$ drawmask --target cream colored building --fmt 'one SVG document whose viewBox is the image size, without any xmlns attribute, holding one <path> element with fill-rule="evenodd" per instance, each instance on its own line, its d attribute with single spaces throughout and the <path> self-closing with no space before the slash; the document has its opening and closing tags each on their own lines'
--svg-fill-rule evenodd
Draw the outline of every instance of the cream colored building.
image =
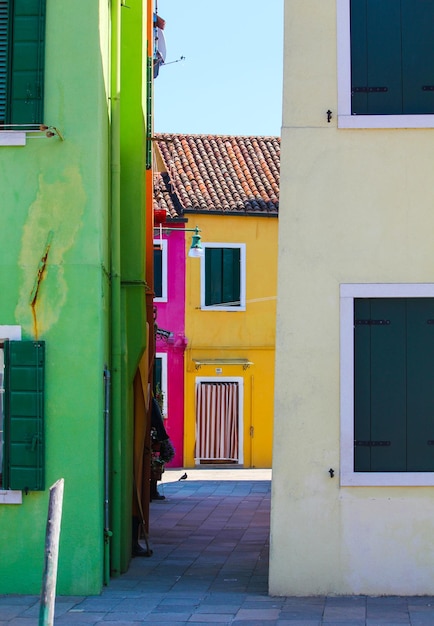
<svg viewBox="0 0 434 626">
<path fill-rule="evenodd" d="M 285 0 L 285 51 L 279 235 L 279 249 L 270 577 L 271 595 L 352 594 L 434 594 L 434 584 L 434 142 L 434 1 L 426 0 L 379 3 L 368 0 Z"/>
</svg>

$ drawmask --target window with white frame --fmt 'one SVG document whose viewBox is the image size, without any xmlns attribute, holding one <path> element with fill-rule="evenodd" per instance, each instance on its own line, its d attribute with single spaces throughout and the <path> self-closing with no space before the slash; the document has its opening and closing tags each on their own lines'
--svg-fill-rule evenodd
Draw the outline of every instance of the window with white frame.
<svg viewBox="0 0 434 626">
<path fill-rule="evenodd" d="M 431 34 L 434 21 L 434 0 L 337 0 L 338 60 L 338 125 L 342 128 L 403 128 L 434 127 L 434 39 Z"/>
<path fill-rule="evenodd" d="M 237 243 L 203 243 L 204 255 L 201 259 L 201 308 L 208 310 L 233 311 L 244 311 L 246 307 L 246 245 Z"/>
<path fill-rule="evenodd" d="M 434 485 L 434 352 L 434 284 L 343 284 L 340 291 L 341 301 L 341 484 L 351 486 L 379 486 Z"/>
<path fill-rule="evenodd" d="M 154 301 L 159 302 L 167 302 L 168 298 L 168 271 L 167 248 L 167 240 L 154 239 L 154 257 L 153 261 L 154 265 Z"/>
<path fill-rule="evenodd" d="M 153 392 L 155 397 L 162 392 L 163 402 L 163 407 L 162 411 L 163 417 L 167 417 L 167 353 L 157 352 L 155 356 L 154 365 Z"/>
</svg>

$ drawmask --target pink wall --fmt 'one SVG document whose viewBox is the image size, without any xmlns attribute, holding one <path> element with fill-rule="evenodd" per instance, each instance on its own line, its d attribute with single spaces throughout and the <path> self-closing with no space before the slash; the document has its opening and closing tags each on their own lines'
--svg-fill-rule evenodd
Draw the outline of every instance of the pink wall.
<svg viewBox="0 0 434 626">
<path fill-rule="evenodd" d="M 165 235 L 163 232 L 163 239 L 167 241 L 167 265 L 168 271 L 167 282 L 168 293 L 167 302 L 154 302 L 157 309 L 157 326 L 174 334 L 166 341 L 157 336 L 156 352 L 167 354 L 167 391 L 166 396 L 167 418 L 165 422 L 166 429 L 175 448 L 175 457 L 167 466 L 174 467 L 183 467 L 184 411 L 184 352 L 186 347 L 185 330 L 185 266 L 186 262 L 185 249 L 185 234 L 181 226 L 180 232 L 173 231 Z"/>
</svg>

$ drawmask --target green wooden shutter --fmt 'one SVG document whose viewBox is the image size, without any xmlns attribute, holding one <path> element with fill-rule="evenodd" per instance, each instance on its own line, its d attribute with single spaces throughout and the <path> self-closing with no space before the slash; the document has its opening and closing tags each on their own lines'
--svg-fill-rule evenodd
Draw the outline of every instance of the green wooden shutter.
<svg viewBox="0 0 434 626">
<path fill-rule="evenodd" d="M 354 471 L 371 471 L 371 447 L 364 442 L 371 442 L 371 411 L 370 407 L 371 385 L 370 358 L 370 326 L 362 322 L 371 319 L 370 299 L 356 299 L 354 303 L 354 317 L 355 321 L 354 332 L 354 436 L 355 440 L 354 455 Z"/>
<path fill-rule="evenodd" d="M 9 11 L 10 5 L 8 0 L 0 0 L 0 123 L 5 123 L 6 119 L 7 99 L 7 87 L 9 58 L 9 50 L 8 43 L 10 39 L 9 26 L 10 26 Z"/>
<path fill-rule="evenodd" d="M 224 248 L 205 248 L 205 302 L 206 306 L 216 305 L 229 306 L 240 306 L 240 248 L 234 248 L 226 247 Z"/>
<path fill-rule="evenodd" d="M 434 38 L 433 34 L 434 20 L 434 0 L 401 0 L 402 8 L 402 48 L 403 70 L 403 113 L 410 114 L 432 114 L 434 110 Z"/>
<path fill-rule="evenodd" d="M 45 0 L 13 0 L 13 21 L 12 28 L 13 38 L 10 65 L 9 95 L 8 100 L 9 108 L 7 121 L 12 124 L 38 124 L 43 122 L 44 52 L 45 20 Z"/>
<path fill-rule="evenodd" d="M 406 344 L 407 356 L 407 471 L 434 471 L 434 325 L 434 298 L 415 298 L 407 300 L 407 340 Z"/>
<path fill-rule="evenodd" d="M 5 346 L 5 367 L 4 466 L 3 479 L 5 488 L 29 491 L 44 490 L 44 458 L 45 454 L 44 435 L 44 385 L 45 343 L 38 341 L 6 341 Z"/>
<path fill-rule="evenodd" d="M 222 303 L 222 282 L 223 278 L 222 271 L 222 248 L 205 248 L 205 305 L 209 306 Z"/>
<path fill-rule="evenodd" d="M 154 260 L 153 258 L 154 266 L 154 287 L 155 297 L 160 298 L 162 297 L 163 281 L 163 254 L 161 248 L 154 248 Z"/>
<path fill-rule="evenodd" d="M 401 34 L 401 6 L 398 0 L 351 0 L 351 73 L 352 95 L 352 114 L 402 114 L 402 87 Z"/>
<path fill-rule="evenodd" d="M 407 471 L 406 450 L 406 304 L 405 299 L 378 298 L 367 301 L 355 300 L 355 471 Z"/>
<path fill-rule="evenodd" d="M 434 471 L 434 298 L 355 299 L 354 369 L 355 471 Z"/>
</svg>

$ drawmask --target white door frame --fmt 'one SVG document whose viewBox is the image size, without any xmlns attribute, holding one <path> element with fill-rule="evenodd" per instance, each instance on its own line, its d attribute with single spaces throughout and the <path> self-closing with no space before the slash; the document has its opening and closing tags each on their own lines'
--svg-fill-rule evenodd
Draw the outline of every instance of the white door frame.
<svg viewBox="0 0 434 626">
<path fill-rule="evenodd" d="M 196 377 L 195 382 L 195 391 L 196 393 L 197 386 L 202 383 L 214 383 L 229 382 L 238 383 L 238 458 L 238 464 L 242 465 L 244 461 L 244 432 L 243 428 L 244 422 L 243 416 L 244 400 L 244 378 L 242 377 L 207 376 L 209 377 Z M 196 404 L 195 406 L 195 428 L 196 426 Z M 195 458 L 195 464 L 198 465 L 199 463 Z"/>
</svg>

